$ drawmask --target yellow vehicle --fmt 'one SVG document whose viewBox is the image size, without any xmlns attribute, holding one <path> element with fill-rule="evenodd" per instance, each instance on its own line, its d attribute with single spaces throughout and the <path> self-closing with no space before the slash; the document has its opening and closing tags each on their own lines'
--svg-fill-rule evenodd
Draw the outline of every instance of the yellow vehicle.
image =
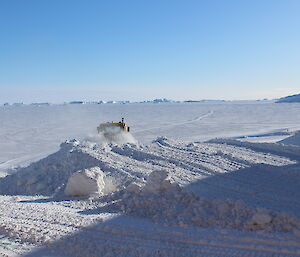
<svg viewBox="0 0 300 257">
<path fill-rule="evenodd" d="M 97 128 L 98 133 L 103 133 L 104 136 L 108 138 L 110 138 L 117 134 L 118 134 L 123 131 L 124 132 L 129 132 L 130 130 L 130 129 L 126 123 L 124 122 L 124 118 L 121 118 L 123 119 L 119 122 L 111 122 L 101 123 Z"/>
</svg>

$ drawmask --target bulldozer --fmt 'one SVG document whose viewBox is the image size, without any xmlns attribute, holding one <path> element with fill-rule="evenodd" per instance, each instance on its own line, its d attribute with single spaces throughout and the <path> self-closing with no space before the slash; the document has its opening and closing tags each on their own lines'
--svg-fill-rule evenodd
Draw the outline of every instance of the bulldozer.
<svg viewBox="0 0 300 257">
<path fill-rule="evenodd" d="M 122 132 L 128 132 L 130 131 L 130 127 L 124 122 L 124 118 L 122 118 L 122 120 L 118 122 L 111 122 L 101 123 L 97 128 L 98 133 L 102 133 L 107 139 L 111 139 Z"/>
</svg>

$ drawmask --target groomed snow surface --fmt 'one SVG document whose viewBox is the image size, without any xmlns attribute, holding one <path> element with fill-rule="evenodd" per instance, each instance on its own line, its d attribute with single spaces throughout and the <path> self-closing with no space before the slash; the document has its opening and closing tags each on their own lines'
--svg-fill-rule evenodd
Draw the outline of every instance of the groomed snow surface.
<svg viewBox="0 0 300 257">
<path fill-rule="evenodd" d="M 122 137 L 111 143 L 104 142 L 102 136 L 92 135 L 63 142 L 57 151 L 35 162 L 35 153 L 29 166 L 14 167 L 17 162 L 12 162 L 11 169 L 4 170 L 10 175 L 0 178 L 0 256 L 24 256 L 29 257 L 50 256 L 54 257 L 93 256 L 300 256 L 300 157 L 299 134 L 290 131 L 298 125 L 293 117 L 285 118 L 286 126 L 281 128 L 276 125 L 268 132 L 264 131 L 261 137 L 277 137 L 278 143 L 265 143 L 271 140 L 263 140 L 259 143 L 253 143 L 252 135 L 259 139 L 258 129 L 253 130 L 253 124 L 249 125 L 249 142 L 237 132 L 236 139 L 214 139 L 213 135 L 209 141 L 187 141 L 185 135 L 181 139 L 175 136 L 174 125 L 166 124 L 164 128 L 165 132 L 169 129 L 172 137 L 159 136 L 151 142 L 135 141 L 133 137 Z M 208 123 L 223 105 L 210 106 L 212 111 L 207 111 L 208 106 L 199 105 L 200 118 L 180 122 L 181 133 L 188 133 L 188 129 L 200 122 Z M 251 104 L 241 108 L 250 112 L 264 107 Z M 155 131 L 155 123 L 144 123 L 144 134 L 151 136 L 147 131 L 151 126 Z M 277 106 L 271 103 L 265 110 L 274 109 L 279 116 Z M 158 132 L 163 128 L 163 121 L 160 121 Z M 231 115 L 240 115 L 239 111 L 232 111 Z M 9 168 L 7 159 L 3 168 Z M 286 139 L 281 138 L 283 134 L 287 134 Z M 294 110 L 300 107 L 293 105 Z M 194 105 L 191 110 L 196 111 Z"/>
</svg>

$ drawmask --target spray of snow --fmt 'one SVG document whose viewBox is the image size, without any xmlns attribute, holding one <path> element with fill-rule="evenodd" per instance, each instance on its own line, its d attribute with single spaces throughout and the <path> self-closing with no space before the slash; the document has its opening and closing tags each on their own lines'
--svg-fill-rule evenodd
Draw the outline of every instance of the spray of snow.
<svg viewBox="0 0 300 257">
<path fill-rule="evenodd" d="M 118 133 L 113 133 L 116 131 L 112 131 L 112 133 L 108 133 L 104 135 L 103 133 L 95 134 L 89 134 L 84 140 L 97 143 L 102 145 L 109 144 L 111 143 L 120 145 L 128 143 L 134 144 L 138 144 L 138 142 L 133 136 L 131 133 L 122 131 L 118 131 Z"/>
<path fill-rule="evenodd" d="M 8 175 L 6 172 L 0 172 L 0 178 L 4 177 Z"/>
</svg>

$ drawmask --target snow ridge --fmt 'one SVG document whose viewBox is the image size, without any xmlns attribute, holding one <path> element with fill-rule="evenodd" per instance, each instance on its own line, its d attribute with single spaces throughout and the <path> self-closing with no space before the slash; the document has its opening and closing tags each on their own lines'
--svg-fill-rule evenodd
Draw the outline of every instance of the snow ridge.
<svg viewBox="0 0 300 257">
<path fill-rule="evenodd" d="M 171 182 L 175 182 L 179 185 L 200 196 L 210 200 L 217 199 L 223 200 L 230 199 L 234 200 L 243 199 L 247 206 L 267 208 L 276 211 L 284 211 L 298 216 L 300 212 L 300 194 L 299 190 L 300 180 L 299 166 L 293 158 L 298 155 L 300 151 L 298 147 L 291 147 L 294 151 L 290 154 L 290 146 L 284 147 L 282 156 L 269 153 L 278 151 L 277 144 L 272 149 L 272 143 L 266 148 L 262 148 L 265 144 L 254 146 L 261 148 L 261 152 L 252 150 L 253 144 L 235 141 L 229 141 L 233 144 L 223 143 L 188 143 L 180 142 L 161 137 L 149 145 L 136 145 L 132 144 L 116 145 L 102 145 L 88 141 L 81 142 L 74 140 L 63 143 L 59 151 L 25 168 L 21 168 L 17 173 L 0 179 L 0 194 L 7 195 L 41 195 L 59 197 L 63 197 L 67 182 L 71 175 L 75 173 L 82 174 L 90 169 L 95 169 L 93 177 L 99 177 L 109 178 L 113 183 L 108 187 L 108 179 L 102 189 L 96 188 L 100 182 L 95 179 L 95 193 L 102 195 L 104 191 L 109 192 L 123 189 L 133 182 L 140 186 L 144 185 L 148 176 L 152 171 L 161 170 L 168 171 Z M 81 191 L 92 192 L 83 188 Z M 91 179 L 88 174 L 85 179 Z M 106 190 L 110 187 L 114 190 Z"/>
<path fill-rule="evenodd" d="M 169 174 L 165 171 L 153 171 L 150 175 L 145 186 L 140 187 L 135 184 L 131 184 L 127 189 L 122 199 L 118 204 L 119 208 L 123 210 L 127 213 L 134 214 L 141 217 L 148 218 L 155 222 L 171 226 L 188 227 L 186 226 L 215 227 L 227 227 L 239 229 L 253 230 L 280 231 L 287 232 L 296 231 L 300 231 L 300 220 L 293 216 L 284 213 L 280 213 L 261 208 L 254 209 L 247 207 L 243 201 L 225 200 L 209 200 L 202 197 L 198 196 L 175 183 L 171 183 L 166 179 Z"/>
</svg>

